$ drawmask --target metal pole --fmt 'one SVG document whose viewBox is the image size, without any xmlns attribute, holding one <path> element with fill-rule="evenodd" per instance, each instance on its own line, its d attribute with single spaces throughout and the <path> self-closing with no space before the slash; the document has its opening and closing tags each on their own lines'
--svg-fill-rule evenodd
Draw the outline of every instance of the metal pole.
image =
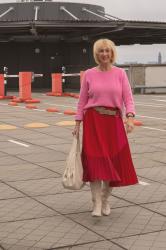
<svg viewBox="0 0 166 250">
<path fill-rule="evenodd" d="M 7 96 L 7 81 L 8 69 L 5 65 L 3 69 L 4 71 L 4 96 Z"/>
<path fill-rule="evenodd" d="M 63 64 L 61 68 L 62 71 L 62 92 L 66 91 L 65 90 L 65 84 L 66 80 L 63 76 L 64 76 L 66 72 L 66 68 Z"/>
</svg>

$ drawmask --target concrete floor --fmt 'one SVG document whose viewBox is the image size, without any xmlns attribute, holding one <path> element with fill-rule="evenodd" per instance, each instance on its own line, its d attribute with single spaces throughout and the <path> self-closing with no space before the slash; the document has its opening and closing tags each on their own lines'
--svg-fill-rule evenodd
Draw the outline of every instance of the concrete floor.
<svg viewBox="0 0 166 250">
<path fill-rule="evenodd" d="M 49 97 L 41 93 L 36 93 L 32 96 L 41 100 L 41 104 L 36 104 L 38 109 L 34 110 L 25 109 L 25 104 L 20 104 L 16 107 L 8 105 L 9 100 L 0 100 L 0 245 L 1 249 L 20 250 L 68 249 L 79 250 L 161 250 L 166 250 L 166 95 L 139 95 L 135 96 L 137 119 L 143 121 L 143 126 L 135 128 L 133 134 L 129 135 L 129 141 L 136 170 L 140 181 L 140 185 L 118 188 L 114 188 L 110 201 L 112 211 L 110 216 L 97 219 L 91 217 L 91 198 L 88 184 L 81 191 L 72 191 L 62 188 L 61 177 L 64 170 L 65 160 L 70 148 L 72 140 L 72 131 L 73 127 L 71 121 L 74 121 L 74 116 L 64 115 L 63 111 L 67 109 L 75 110 L 77 99 L 69 97 Z M 60 113 L 50 113 L 45 110 L 49 107 L 59 107 Z M 65 121 L 70 121 L 70 125 L 66 125 Z M 35 124 L 34 128 L 27 126 Z"/>
</svg>

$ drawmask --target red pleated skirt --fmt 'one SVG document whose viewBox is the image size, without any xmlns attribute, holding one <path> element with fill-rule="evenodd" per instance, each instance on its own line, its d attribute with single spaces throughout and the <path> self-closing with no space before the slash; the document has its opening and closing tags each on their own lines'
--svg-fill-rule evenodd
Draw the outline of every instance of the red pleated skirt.
<svg viewBox="0 0 166 250">
<path fill-rule="evenodd" d="M 83 176 L 83 181 L 88 182 L 92 182 L 98 180 L 109 181 L 110 186 L 114 187 L 131 185 L 139 183 L 138 181 L 132 160 L 128 141 L 120 112 L 116 115 L 112 115 L 102 114 L 97 111 L 93 108 L 88 108 L 84 115 L 83 122 L 83 141 L 82 152 Z M 114 108 L 106 108 L 109 109 L 116 109 Z"/>
</svg>

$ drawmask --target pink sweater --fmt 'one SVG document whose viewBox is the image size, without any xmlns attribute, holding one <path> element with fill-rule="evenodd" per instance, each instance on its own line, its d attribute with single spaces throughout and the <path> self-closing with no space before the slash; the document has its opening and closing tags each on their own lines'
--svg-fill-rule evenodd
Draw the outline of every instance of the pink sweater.
<svg viewBox="0 0 166 250">
<path fill-rule="evenodd" d="M 115 66 L 113 66 L 111 70 L 107 71 L 101 71 L 95 67 L 85 71 L 81 87 L 79 102 L 78 100 L 77 113 L 75 119 L 78 120 L 82 120 L 84 112 L 90 107 L 99 106 L 113 107 L 117 107 L 123 112 L 124 106 L 126 113 L 132 112 L 131 113 L 135 114 L 135 110 L 134 105 L 133 98 L 130 85 L 126 74 L 124 70 Z"/>
</svg>

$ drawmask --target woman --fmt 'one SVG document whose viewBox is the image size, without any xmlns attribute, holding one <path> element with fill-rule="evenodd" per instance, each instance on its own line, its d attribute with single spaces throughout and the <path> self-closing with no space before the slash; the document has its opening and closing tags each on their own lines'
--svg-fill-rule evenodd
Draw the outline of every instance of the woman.
<svg viewBox="0 0 166 250">
<path fill-rule="evenodd" d="M 108 202 L 108 198 L 113 187 L 132 185 L 138 183 L 138 181 L 132 161 L 126 133 L 132 132 L 134 127 L 133 118 L 135 116 L 135 112 L 132 94 L 129 82 L 126 74 L 124 70 L 113 65 L 116 58 L 116 49 L 114 44 L 111 40 L 105 39 L 100 39 L 94 43 L 93 52 L 94 58 L 97 66 L 86 71 L 85 71 L 81 87 L 80 96 L 77 109 L 76 120 L 76 124 L 73 133 L 73 135 L 79 136 L 80 126 L 81 121 L 83 121 L 83 137 L 82 156 L 83 170 L 84 168 L 83 180 L 90 183 L 92 195 L 93 207 L 92 216 L 110 215 L 110 207 Z M 125 107 L 126 123 L 126 132 L 122 121 L 123 106 Z"/>
</svg>

